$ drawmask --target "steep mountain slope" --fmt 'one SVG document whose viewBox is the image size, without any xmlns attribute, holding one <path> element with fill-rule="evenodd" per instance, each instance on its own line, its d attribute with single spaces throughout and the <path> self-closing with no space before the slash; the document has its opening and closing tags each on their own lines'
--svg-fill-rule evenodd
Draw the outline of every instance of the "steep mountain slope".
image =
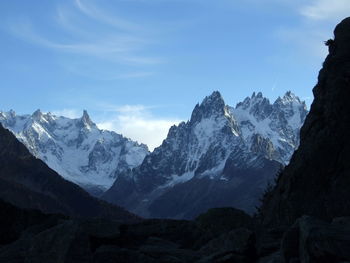
<svg viewBox="0 0 350 263">
<path fill-rule="evenodd" d="M 106 190 L 112 185 L 118 173 L 125 171 L 139 165 L 148 153 L 147 146 L 136 143 L 114 132 L 103 130 L 99 130 L 89 117 L 86 111 L 83 112 L 83 116 L 78 119 L 72 119 L 54 116 L 50 113 L 45 114 L 38 110 L 31 115 L 17 116 L 14 111 L 6 112 L 0 112 L 0 121 L 3 125 L 14 133 L 19 140 L 25 144 L 32 154 L 45 162 L 50 168 L 54 170 L 66 179 L 76 183 L 92 193 L 97 194 Z"/>
<path fill-rule="evenodd" d="M 334 41 L 328 41 L 329 47 L 329 53 L 318 76 L 318 82 L 313 91 L 315 98 L 309 114 L 301 131 L 301 139 L 300 146 L 293 156 L 289 164 L 282 174 L 275 189 L 267 196 L 262 209 L 263 222 L 268 225 L 290 225 L 299 217 L 305 214 L 328 220 L 338 216 L 350 216 L 350 139 L 349 135 L 350 123 L 350 105 L 348 101 L 350 96 L 350 18 L 346 18 L 336 27 L 334 33 Z"/>
<path fill-rule="evenodd" d="M 0 123 L 0 198 L 19 207 L 26 208 L 35 208 L 47 213 L 62 213 L 68 215 L 82 217 L 102 217 L 125 221 L 130 221 L 137 220 L 137 217 L 120 208 L 108 204 L 91 196 L 78 186 L 64 179 L 51 169 L 42 161 L 32 156 L 24 145 L 18 141 L 14 135 L 9 131 L 3 128 Z"/>
<path fill-rule="evenodd" d="M 306 114 L 305 104 L 292 94 L 288 92 L 282 99 L 280 98 L 272 105 L 259 94 L 247 99 L 233 108 L 226 105 L 220 93 L 216 91 L 212 95 L 205 98 L 201 104 L 197 104 L 192 113 L 191 119 L 171 128 L 163 144 L 146 157 L 140 166 L 119 176 L 114 184 L 102 197 L 106 200 L 118 204 L 139 214 L 148 217 L 192 218 L 211 207 L 226 206 L 233 206 L 252 213 L 265 186 L 273 178 L 280 166 L 279 160 L 288 160 L 291 147 L 296 148 L 298 144 L 298 138 L 297 133 Z M 262 101 L 266 102 L 272 110 L 261 117 L 255 109 L 260 105 Z"/>
</svg>

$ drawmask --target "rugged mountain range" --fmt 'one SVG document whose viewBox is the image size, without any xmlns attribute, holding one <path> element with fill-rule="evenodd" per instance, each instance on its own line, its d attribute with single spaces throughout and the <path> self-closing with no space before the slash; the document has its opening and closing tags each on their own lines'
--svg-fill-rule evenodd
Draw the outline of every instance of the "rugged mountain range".
<svg viewBox="0 0 350 263">
<path fill-rule="evenodd" d="M 105 200 L 125 207 L 143 216 L 187 218 L 191 218 L 212 207 L 223 206 L 235 206 L 252 214 L 265 186 L 274 176 L 282 164 L 287 164 L 292 153 L 298 147 L 299 137 L 299 130 L 307 113 L 306 104 L 289 91 L 272 103 L 260 93 L 255 94 L 233 107 L 226 105 L 220 93 L 216 91 L 195 107 L 189 121 L 170 128 L 168 136 L 160 147 L 150 154 L 146 146 L 132 141 L 116 133 L 99 129 L 84 110 L 82 118 L 74 119 L 60 117 L 38 110 L 31 115 L 16 115 L 14 111 L 0 113 L 0 122 L 14 133 L 19 140 L 24 143 L 33 155 L 41 159 L 51 168 L 65 178 L 81 186 L 93 194 L 99 196 L 113 185 L 103 196 Z"/>
<path fill-rule="evenodd" d="M 226 105 L 220 93 L 216 91 L 204 99 L 202 103 L 196 105 L 188 122 L 184 122 L 170 128 L 168 135 L 160 147 L 156 148 L 151 154 L 147 155 L 141 165 L 127 172 L 120 174 L 112 187 L 101 197 L 106 200 L 122 206 L 142 216 L 153 217 L 191 218 L 212 207 L 231 206 L 242 209 L 250 213 L 254 211 L 263 190 L 283 164 L 287 163 L 294 150 L 298 147 L 299 137 L 298 133 L 307 113 L 305 103 L 290 92 L 279 98 L 272 104 L 259 93 L 247 98 L 234 108 Z"/>
<path fill-rule="evenodd" d="M 284 164 L 288 163 L 293 153 L 299 144 L 299 137 L 300 129 L 308 112 L 304 101 L 303 103 L 299 98 L 289 91 L 282 98 L 278 97 L 276 101 L 271 104 L 268 99 L 263 97 L 261 93 L 253 94 L 251 98 L 247 97 L 243 102 L 237 104 L 235 108 L 230 108 L 232 114 L 237 121 L 241 132 L 241 135 L 251 151 L 261 153 L 270 159 L 276 160 Z"/>
<path fill-rule="evenodd" d="M 13 132 L 20 141 L 24 143 L 32 154 L 45 162 L 48 166 L 66 179 L 75 183 L 86 189 L 91 193 L 97 195 L 106 190 L 112 185 L 118 173 L 122 172 L 137 166 L 141 163 L 145 156 L 149 153 L 146 145 L 139 144 L 116 133 L 104 130 L 100 130 L 92 121 L 86 111 L 83 112 L 83 117 L 76 119 L 71 119 L 57 116 L 37 110 L 31 115 L 16 115 L 14 111 L 4 112 L 0 112 L 0 122 L 7 128 Z"/>
<path fill-rule="evenodd" d="M 25 146 L 17 140 L 15 136 L 9 131 L 4 128 L 0 125 L 0 199 L 4 200 L 17 206 L 23 208 L 37 209 L 47 213 L 60 213 L 66 215 L 77 217 L 94 218 L 106 218 L 124 221 L 138 221 L 137 217 L 120 208 L 107 203 L 91 196 L 77 185 L 64 179 L 51 169 L 42 161 L 32 156 Z M 5 215 L 6 211 L 2 211 Z"/>
</svg>

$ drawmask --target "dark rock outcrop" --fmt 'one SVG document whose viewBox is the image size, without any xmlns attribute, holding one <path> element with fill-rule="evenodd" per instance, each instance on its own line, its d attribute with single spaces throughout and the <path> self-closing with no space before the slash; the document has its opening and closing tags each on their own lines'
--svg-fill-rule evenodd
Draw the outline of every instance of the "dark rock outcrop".
<svg viewBox="0 0 350 263">
<path fill-rule="evenodd" d="M 314 262 L 323 263 L 330 263 L 345 262 L 350 260 L 350 218 L 336 218 L 331 224 L 312 217 L 304 216 L 297 220 L 295 224 L 286 232 L 282 240 L 281 249 L 282 255 L 286 263 L 293 262 L 297 262 L 310 263 Z"/>
<path fill-rule="evenodd" d="M 205 213 L 198 216 L 195 220 L 199 226 L 214 235 L 218 235 L 229 232 L 230 230 L 240 228 L 253 229 L 253 222 L 252 218 L 243 211 L 229 207 L 225 208 L 214 208 L 210 209 Z"/>
<path fill-rule="evenodd" d="M 265 202 L 262 208 L 262 215 L 263 223 L 268 226 L 293 224 L 295 220 L 305 214 L 317 217 L 321 219 L 330 220 L 335 217 L 344 216 L 350 216 L 350 138 L 349 134 L 350 126 L 350 106 L 349 102 L 350 92 L 350 18 L 346 18 L 335 28 L 334 35 L 335 36 L 331 51 L 327 57 L 319 74 L 318 82 L 313 91 L 315 98 L 305 122 L 301 130 L 301 137 L 300 146 L 283 172 L 278 183 Z"/>
<path fill-rule="evenodd" d="M 40 224 L 43 226 L 55 225 L 59 220 L 67 218 L 61 215 L 45 215 L 38 211 L 34 210 L 30 211 L 28 210 L 20 209 L 10 204 L 0 200 L 0 210 L 2 215 L 0 218 L 0 247 L 13 242 L 18 239 L 23 231 L 32 226 Z"/>
</svg>

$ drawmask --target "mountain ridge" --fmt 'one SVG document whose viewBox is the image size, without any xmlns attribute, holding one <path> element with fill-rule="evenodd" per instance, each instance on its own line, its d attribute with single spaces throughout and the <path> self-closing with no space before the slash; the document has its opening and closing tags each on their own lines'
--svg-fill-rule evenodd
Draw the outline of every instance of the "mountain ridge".
<svg viewBox="0 0 350 263">
<path fill-rule="evenodd" d="M 299 123 L 290 121 L 295 115 L 306 116 L 306 105 L 291 93 L 287 93 L 275 107 L 260 93 L 244 100 L 249 110 L 256 100 L 266 101 L 271 108 L 271 114 L 259 117 L 266 122 L 270 122 L 279 128 L 284 125 L 281 133 L 275 133 L 278 138 L 287 142 L 279 148 L 274 148 L 277 143 L 270 140 L 269 135 L 274 129 L 274 125 L 265 127 L 266 134 L 255 134 L 256 126 L 260 122 L 255 119 L 245 120 L 245 116 L 237 110 L 244 104 L 240 104 L 234 109 L 226 104 L 219 91 L 214 91 L 211 95 L 204 98 L 202 102 L 195 106 L 190 119 L 170 128 L 168 135 L 161 145 L 146 157 L 140 166 L 136 167 L 129 172 L 120 174 L 111 188 L 101 197 L 110 202 L 115 203 L 143 216 L 168 217 L 165 213 L 160 214 L 156 211 L 170 206 L 170 199 L 174 203 L 185 202 L 176 199 L 180 198 L 173 189 L 177 189 L 185 195 L 190 196 L 190 192 L 197 192 L 199 198 L 204 200 L 200 193 L 211 196 L 221 191 L 227 191 L 226 198 L 236 198 L 237 200 L 229 202 L 222 199 L 211 205 L 216 206 L 224 205 L 234 206 L 252 213 L 258 201 L 258 195 L 279 169 L 282 162 L 280 156 L 287 160 L 291 153 L 290 148 L 297 149 L 298 141 L 298 136 L 296 136 L 303 121 L 299 116 Z M 177 218 L 190 218 L 195 215 L 189 213 L 195 210 L 192 206 L 187 212 L 181 211 L 171 216 Z M 243 124 L 252 129 L 252 137 L 244 137 Z M 279 118 L 269 119 L 278 107 L 281 109 Z M 234 196 L 228 192 L 232 190 L 242 193 L 242 197 Z M 208 208 L 203 201 L 199 206 L 203 210 Z M 243 184 L 249 195 L 245 195 L 242 190 Z M 253 185 L 251 189 L 247 184 L 247 180 Z M 262 171 L 268 167 L 268 174 Z M 292 107 L 294 102 L 299 107 Z M 286 150 L 282 156 L 283 146 Z M 292 128 L 290 124 L 298 125 Z M 289 141 L 285 138 L 290 135 Z M 280 120 L 284 122 L 278 125 Z"/>
<path fill-rule="evenodd" d="M 289 91 L 283 96 L 278 98 L 272 103 L 259 92 L 245 99 L 234 107 L 227 105 L 219 91 L 215 91 L 194 107 L 190 119 L 170 128 L 167 137 L 151 154 L 145 145 L 135 143 L 114 132 L 99 129 L 84 109 L 81 119 L 71 119 L 57 116 L 37 110 L 31 115 L 17 115 L 14 111 L 0 112 L 0 121 L 20 139 L 34 155 L 40 158 L 63 177 L 81 186 L 90 193 L 111 202 L 116 202 L 106 191 L 120 181 L 126 184 L 125 188 L 130 190 L 130 184 L 138 191 L 149 193 L 157 189 L 162 189 L 150 199 L 158 198 L 163 190 L 195 178 L 199 179 L 205 177 L 226 182 L 229 168 L 241 173 L 245 169 L 262 169 L 269 162 L 274 161 L 284 164 L 288 163 L 289 158 L 298 145 L 299 137 L 299 129 L 307 112 L 305 103 Z M 276 164 L 270 174 L 274 174 L 278 168 Z M 212 182 L 204 182 L 206 190 Z M 119 189 L 120 193 L 127 194 L 124 189 Z M 123 196 L 116 199 L 129 199 Z M 265 178 L 261 185 L 267 184 Z M 117 204 L 126 205 L 122 202 Z M 133 195 L 131 190 L 131 200 Z"/>
<path fill-rule="evenodd" d="M 31 115 L 21 115 L 17 116 L 14 111 L 4 112 L 0 112 L 0 122 L 14 133 L 19 140 L 25 144 L 32 154 L 44 161 L 53 169 L 65 178 L 81 186 L 93 194 L 97 195 L 109 188 L 113 183 L 118 172 L 130 169 L 140 164 L 143 159 L 149 152 L 147 146 L 143 144 L 139 144 L 112 131 L 100 130 L 90 117 L 85 109 L 81 118 L 73 119 L 42 112 L 38 110 Z"/>
</svg>

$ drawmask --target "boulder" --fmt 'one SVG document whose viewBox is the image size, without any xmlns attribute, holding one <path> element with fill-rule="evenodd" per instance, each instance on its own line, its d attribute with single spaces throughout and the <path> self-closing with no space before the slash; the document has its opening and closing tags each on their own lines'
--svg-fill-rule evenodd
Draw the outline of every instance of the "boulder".
<svg viewBox="0 0 350 263">
<path fill-rule="evenodd" d="M 326 222 L 310 216 L 303 216 L 297 220 L 295 224 L 286 232 L 282 240 L 281 251 L 285 263 L 299 262 L 304 263 L 336 263 L 350 261 L 350 223 L 349 219 L 334 219 L 332 223 Z"/>
</svg>

